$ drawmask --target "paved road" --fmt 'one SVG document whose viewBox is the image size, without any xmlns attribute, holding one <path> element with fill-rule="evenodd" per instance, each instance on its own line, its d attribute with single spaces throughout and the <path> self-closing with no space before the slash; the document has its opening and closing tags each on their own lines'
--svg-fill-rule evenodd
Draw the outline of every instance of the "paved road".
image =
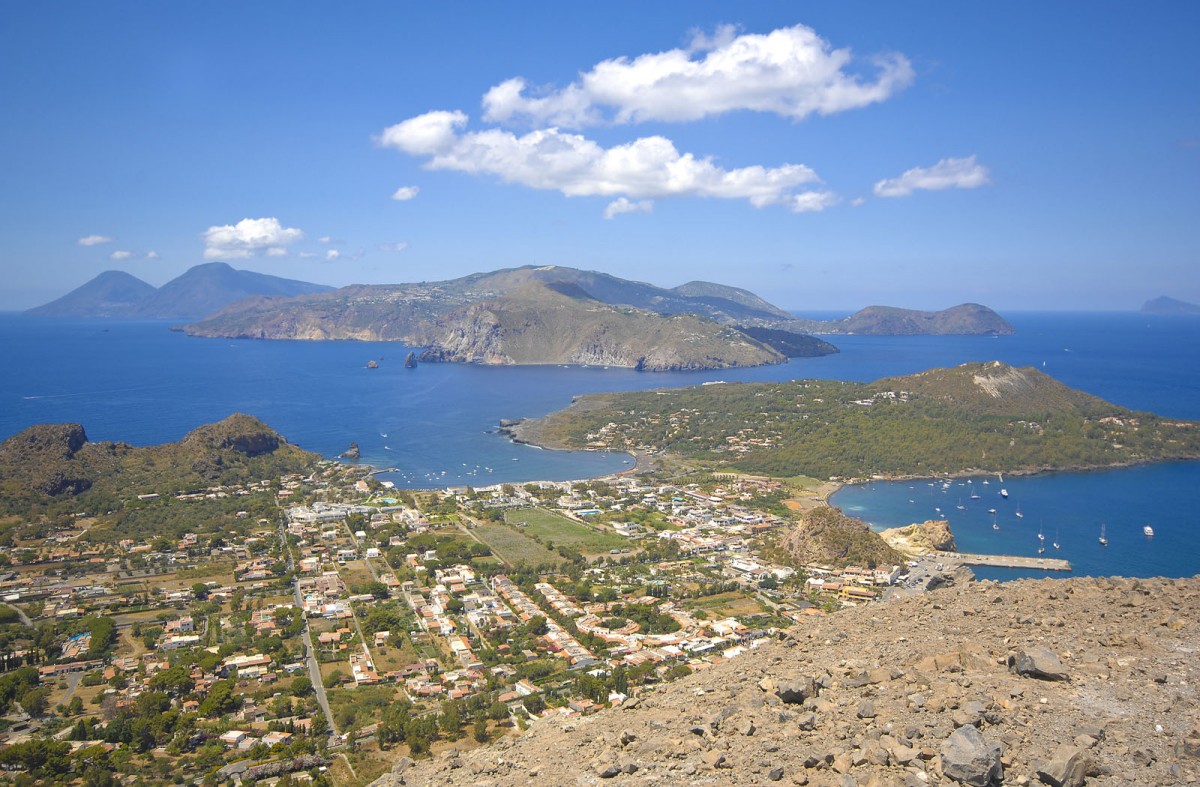
<svg viewBox="0 0 1200 787">
<path fill-rule="evenodd" d="M 306 659 L 311 683 L 318 703 L 326 718 L 330 735 L 330 745 L 335 744 L 336 728 L 325 690 L 306 614 L 302 634 L 305 644 Z M 279 514 L 279 535 L 287 551 L 288 570 L 294 574 L 295 565 L 290 543 L 287 539 L 282 512 Z M 304 607 L 298 584 L 298 578 L 293 578 L 293 592 L 297 609 L 304 615 Z"/>
</svg>

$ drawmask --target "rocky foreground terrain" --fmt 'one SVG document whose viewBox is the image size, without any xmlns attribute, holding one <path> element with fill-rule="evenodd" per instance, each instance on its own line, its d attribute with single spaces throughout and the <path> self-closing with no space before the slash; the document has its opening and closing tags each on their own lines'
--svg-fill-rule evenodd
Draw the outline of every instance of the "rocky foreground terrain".
<svg viewBox="0 0 1200 787">
<path fill-rule="evenodd" d="M 1100 579 L 965 583 L 924 595 L 851 609 L 792 628 L 756 650 L 586 718 L 539 720 L 525 733 L 467 753 L 450 752 L 418 763 L 403 758 L 377 785 L 684 784 L 915 785 L 1174 785 L 1200 782 L 1200 715 L 1197 711 L 1200 580 Z"/>
</svg>

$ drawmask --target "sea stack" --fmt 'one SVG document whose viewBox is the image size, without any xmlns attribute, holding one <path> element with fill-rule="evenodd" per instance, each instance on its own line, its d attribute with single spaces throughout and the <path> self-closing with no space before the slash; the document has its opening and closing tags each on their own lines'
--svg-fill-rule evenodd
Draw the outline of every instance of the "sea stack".
<svg viewBox="0 0 1200 787">
<path fill-rule="evenodd" d="M 352 442 L 347 450 L 340 455 L 340 458 L 347 459 L 353 461 L 357 461 L 361 455 L 359 446 L 356 442 Z"/>
<path fill-rule="evenodd" d="M 404 362 L 404 367 L 410 369 L 416 368 L 418 364 L 417 357 L 414 351 L 409 351 Z"/>
</svg>

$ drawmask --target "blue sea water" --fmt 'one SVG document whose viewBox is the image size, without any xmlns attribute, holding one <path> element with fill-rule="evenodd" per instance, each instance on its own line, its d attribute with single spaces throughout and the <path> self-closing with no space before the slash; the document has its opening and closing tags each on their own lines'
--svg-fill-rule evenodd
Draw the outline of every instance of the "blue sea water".
<svg viewBox="0 0 1200 787">
<path fill-rule="evenodd" d="M 1007 315 L 1018 333 L 1007 337 L 832 337 L 841 354 L 752 369 L 659 374 L 617 369 L 566 367 L 485 367 L 447 364 L 402 368 L 407 348 L 391 343 L 337 342 L 276 342 L 194 339 L 168 330 L 168 323 L 36 319 L 0 314 L 0 439 L 38 422 L 82 422 L 91 439 L 147 444 L 177 440 L 193 428 L 239 411 L 253 413 L 302 447 L 333 457 L 357 441 L 365 462 L 397 470 L 387 478 L 410 488 L 592 477 L 628 468 L 629 457 L 613 454 L 545 451 L 513 444 L 494 431 L 499 419 L 538 416 L 567 405 L 575 394 L 692 385 L 711 380 L 754 381 L 810 377 L 869 380 L 971 361 L 996 360 L 1042 368 L 1065 383 L 1126 406 L 1182 418 L 1200 419 L 1200 320 L 1132 314 L 1015 313 Z M 1036 552 L 1036 526 L 1044 521 L 1049 555 L 1050 528 L 1059 528 L 1064 556 L 1082 573 L 1181 576 L 1200 572 L 1200 530 L 1188 519 L 1200 481 L 1200 463 L 1181 463 L 1102 473 L 1009 478 L 1010 508 L 1020 503 L 1025 518 L 1004 520 L 998 533 L 964 514 L 955 530 L 964 550 L 1026 554 Z M 883 528 L 928 517 L 905 483 L 844 490 L 835 501 Z M 1110 547 L 1096 554 L 1099 522 L 1107 522 Z M 1157 535 L 1145 541 L 1141 524 L 1152 523 Z"/>
</svg>

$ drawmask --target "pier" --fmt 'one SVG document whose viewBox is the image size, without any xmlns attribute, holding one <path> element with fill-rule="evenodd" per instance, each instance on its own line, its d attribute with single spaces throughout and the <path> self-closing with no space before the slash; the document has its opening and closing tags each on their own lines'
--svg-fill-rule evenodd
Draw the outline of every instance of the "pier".
<svg viewBox="0 0 1200 787">
<path fill-rule="evenodd" d="M 1023 569 L 1030 569 L 1052 571 L 1071 571 L 1071 564 L 1066 559 L 1001 555 L 990 555 L 942 552 L 935 553 L 938 560 L 948 564 L 987 566 Z"/>
</svg>

